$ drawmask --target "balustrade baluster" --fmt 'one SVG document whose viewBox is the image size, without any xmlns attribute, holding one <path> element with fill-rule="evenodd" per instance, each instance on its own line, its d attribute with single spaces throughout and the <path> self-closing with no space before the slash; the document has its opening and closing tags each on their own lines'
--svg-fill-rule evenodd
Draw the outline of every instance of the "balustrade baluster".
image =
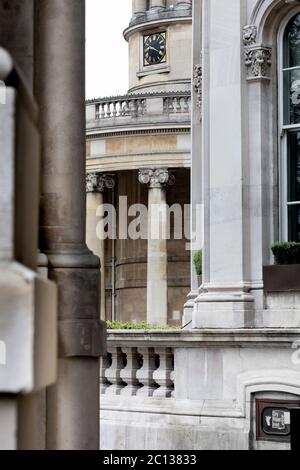
<svg viewBox="0 0 300 470">
<path fill-rule="evenodd" d="M 157 368 L 155 362 L 155 353 L 153 348 L 138 348 L 138 353 L 142 356 L 143 360 L 143 366 L 138 370 L 136 375 L 137 379 L 143 386 L 137 392 L 137 396 L 151 397 L 157 388 L 154 380 L 153 379 L 153 374 Z"/>
<path fill-rule="evenodd" d="M 104 103 L 100 103 L 100 119 L 103 119 L 105 116 L 105 105 Z"/>
<path fill-rule="evenodd" d="M 184 97 L 184 112 L 187 113 L 189 112 L 189 97 Z"/>
<path fill-rule="evenodd" d="M 153 392 L 153 397 L 166 398 L 171 398 L 173 391 L 173 382 L 171 378 L 171 375 L 174 369 L 173 366 L 173 354 L 172 349 L 168 348 L 155 348 L 155 354 L 159 355 L 160 361 L 160 365 L 158 369 L 153 373 L 153 380 L 159 385 L 158 389 Z"/>
<path fill-rule="evenodd" d="M 127 359 L 127 364 L 125 368 L 121 372 L 121 377 L 123 381 L 128 385 L 121 390 L 121 395 L 128 396 L 134 396 L 138 393 L 136 392 L 142 387 L 137 378 L 137 371 L 140 369 L 139 356 L 137 348 L 122 348 L 122 352 L 126 355 Z"/>
<path fill-rule="evenodd" d="M 110 368 L 111 366 L 112 360 L 110 354 L 107 354 L 101 358 L 100 361 L 100 392 L 101 394 L 105 394 L 107 389 L 112 385 L 107 379 L 105 375 L 106 370 Z"/>
<path fill-rule="evenodd" d="M 182 111 L 181 101 L 181 97 L 177 98 L 176 96 L 175 101 L 175 108 L 177 113 L 181 113 Z"/>
<path fill-rule="evenodd" d="M 107 108 L 106 117 L 109 118 L 112 116 L 111 107 L 111 102 L 108 102 L 107 104 Z"/>
<path fill-rule="evenodd" d="M 170 114 L 174 112 L 174 98 L 172 97 L 170 97 L 168 101 L 168 111 Z"/>
<path fill-rule="evenodd" d="M 121 377 L 121 371 L 125 368 L 124 360 L 124 356 L 120 347 L 110 346 L 107 351 L 111 354 L 112 359 L 112 363 L 110 368 L 106 370 L 105 375 L 106 378 L 112 385 L 106 389 L 106 395 L 120 395 L 121 391 L 127 385 L 123 381 Z"/>
<path fill-rule="evenodd" d="M 140 116 L 144 114 L 144 103 L 143 99 L 138 99 L 140 100 L 137 100 L 138 109 L 137 114 L 138 112 L 138 116 Z"/>
<path fill-rule="evenodd" d="M 116 105 L 117 107 L 117 103 L 115 100 L 112 104 L 112 117 L 116 117 L 117 115 L 117 109 Z"/>
</svg>

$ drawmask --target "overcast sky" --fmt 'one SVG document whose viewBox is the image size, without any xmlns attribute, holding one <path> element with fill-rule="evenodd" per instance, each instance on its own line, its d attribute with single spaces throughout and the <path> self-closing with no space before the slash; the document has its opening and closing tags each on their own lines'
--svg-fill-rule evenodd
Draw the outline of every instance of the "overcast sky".
<svg viewBox="0 0 300 470">
<path fill-rule="evenodd" d="M 123 36 L 124 29 L 128 26 L 131 16 L 132 0 L 86 0 L 87 16 L 86 34 L 87 60 L 86 68 L 87 72 L 86 83 L 86 95 L 88 99 L 126 93 L 128 89 L 128 45 Z"/>
</svg>

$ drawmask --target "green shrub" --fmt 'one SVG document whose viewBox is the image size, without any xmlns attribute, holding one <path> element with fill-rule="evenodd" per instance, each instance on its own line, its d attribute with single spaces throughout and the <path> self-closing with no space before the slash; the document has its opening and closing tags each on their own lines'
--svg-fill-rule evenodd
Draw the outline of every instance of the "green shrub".
<svg viewBox="0 0 300 470">
<path fill-rule="evenodd" d="M 195 253 L 194 258 L 194 264 L 197 275 L 200 276 L 202 275 L 202 250 L 199 250 L 199 251 Z"/>
<path fill-rule="evenodd" d="M 115 322 L 107 321 L 107 326 L 108 330 L 170 330 L 179 329 L 176 327 L 166 326 L 156 326 L 150 325 L 145 322 L 140 322 L 142 323 L 135 324 L 127 322 L 128 323 L 123 323 L 115 321 L 113 321 Z"/>
<path fill-rule="evenodd" d="M 279 242 L 272 245 L 271 249 L 275 258 L 275 264 L 279 265 L 300 264 L 300 243 L 294 242 Z"/>
</svg>

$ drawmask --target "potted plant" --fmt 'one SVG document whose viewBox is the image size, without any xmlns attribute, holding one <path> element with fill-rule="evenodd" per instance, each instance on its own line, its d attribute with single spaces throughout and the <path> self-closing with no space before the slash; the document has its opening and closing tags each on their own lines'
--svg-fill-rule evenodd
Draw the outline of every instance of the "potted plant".
<svg viewBox="0 0 300 470">
<path fill-rule="evenodd" d="M 196 252 L 194 256 L 194 265 L 195 269 L 198 279 L 198 285 L 201 286 L 202 282 L 202 257 L 203 253 L 202 250 L 200 250 Z"/>
<path fill-rule="evenodd" d="M 271 245 L 271 250 L 274 256 L 275 262 L 274 266 L 268 266 L 264 267 L 264 287 L 267 292 L 275 292 L 298 291 L 300 290 L 300 243 L 294 242 L 278 242 Z"/>
</svg>

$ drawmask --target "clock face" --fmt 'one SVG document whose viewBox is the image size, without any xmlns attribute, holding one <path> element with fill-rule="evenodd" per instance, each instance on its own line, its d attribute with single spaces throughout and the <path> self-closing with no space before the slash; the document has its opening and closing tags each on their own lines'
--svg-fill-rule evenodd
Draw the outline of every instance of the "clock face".
<svg viewBox="0 0 300 470">
<path fill-rule="evenodd" d="M 158 33 L 144 36 L 144 66 L 158 64 L 166 61 L 166 33 Z"/>
</svg>

